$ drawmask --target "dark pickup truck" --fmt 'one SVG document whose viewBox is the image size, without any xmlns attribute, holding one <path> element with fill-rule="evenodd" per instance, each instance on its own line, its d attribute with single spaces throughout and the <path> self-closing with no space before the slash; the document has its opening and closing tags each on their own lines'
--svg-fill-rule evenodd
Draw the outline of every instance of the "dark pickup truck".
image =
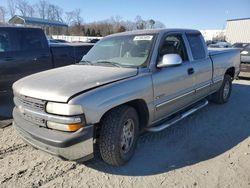
<svg viewBox="0 0 250 188">
<path fill-rule="evenodd" d="M 17 27 L 5 26 L 0 28 L 0 107 L 9 102 L 13 99 L 6 99 L 6 94 L 8 97 L 10 92 L 11 95 L 11 88 L 13 83 L 21 78 L 31 74 L 50 69 L 77 63 L 81 60 L 84 55 L 89 51 L 93 44 L 77 44 L 65 43 L 49 44 L 49 43 L 42 29 L 37 28 Z M 0 111 L 0 117 L 1 115 L 1 109 Z"/>
<path fill-rule="evenodd" d="M 86 54 L 93 45 L 93 44 L 49 44 L 45 35 L 42 29 L 35 28 L 15 27 L 0 27 L 0 92 L 11 89 L 12 84 L 17 80 L 25 76 L 38 72 L 49 69 L 68 65 L 76 63 L 80 61 L 82 57 Z"/>
</svg>

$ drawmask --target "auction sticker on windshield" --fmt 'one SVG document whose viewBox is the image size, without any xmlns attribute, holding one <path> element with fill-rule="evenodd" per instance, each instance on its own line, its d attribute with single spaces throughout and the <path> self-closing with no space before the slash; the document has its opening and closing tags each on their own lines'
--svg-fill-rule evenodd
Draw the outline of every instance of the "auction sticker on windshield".
<svg viewBox="0 0 250 188">
<path fill-rule="evenodd" d="M 152 40 L 153 36 L 151 35 L 142 35 L 138 36 L 135 36 L 133 40 L 135 41 L 144 40 L 150 40 L 148 41 Z"/>
</svg>

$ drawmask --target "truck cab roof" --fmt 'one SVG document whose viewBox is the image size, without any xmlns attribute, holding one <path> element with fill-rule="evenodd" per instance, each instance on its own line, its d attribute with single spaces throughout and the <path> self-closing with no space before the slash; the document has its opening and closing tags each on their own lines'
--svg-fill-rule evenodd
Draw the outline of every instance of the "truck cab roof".
<svg viewBox="0 0 250 188">
<path fill-rule="evenodd" d="M 118 33 L 107 36 L 110 37 L 117 36 L 134 35 L 142 35 L 153 34 L 157 34 L 169 32 L 183 32 L 196 33 L 200 33 L 200 31 L 191 29 L 183 29 L 173 28 L 170 28 L 166 29 L 154 29 L 138 30 L 130 31 Z"/>
<path fill-rule="evenodd" d="M 38 27 L 25 26 L 21 26 L 9 25 L 1 25 L 0 28 L 5 28 L 18 29 L 42 29 Z"/>
</svg>

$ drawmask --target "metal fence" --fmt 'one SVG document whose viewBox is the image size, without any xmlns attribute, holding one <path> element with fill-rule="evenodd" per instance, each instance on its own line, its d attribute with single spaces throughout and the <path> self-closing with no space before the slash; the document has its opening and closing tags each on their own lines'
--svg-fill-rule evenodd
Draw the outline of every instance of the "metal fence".
<svg viewBox="0 0 250 188">
<path fill-rule="evenodd" d="M 100 39 L 103 37 L 98 37 L 82 36 L 75 36 L 59 35 L 52 35 L 52 38 L 55 39 L 60 39 L 65 40 L 69 42 L 88 42 L 93 39 Z"/>
</svg>

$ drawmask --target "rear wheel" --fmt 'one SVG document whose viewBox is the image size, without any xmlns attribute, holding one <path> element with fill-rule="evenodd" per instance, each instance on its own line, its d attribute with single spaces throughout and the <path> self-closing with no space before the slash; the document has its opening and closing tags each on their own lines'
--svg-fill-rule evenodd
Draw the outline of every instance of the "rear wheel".
<svg viewBox="0 0 250 188">
<path fill-rule="evenodd" d="M 101 123 L 100 141 L 99 146 L 100 144 L 100 153 L 103 160 L 107 163 L 116 166 L 120 166 L 128 162 L 133 155 L 135 150 L 138 136 L 139 128 L 139 121 L 138 116 L 136 110 L 132 107 L 124 105 L 116 108 L 112 110 L 106 114 Z"/>
<path fill-rule="evenodd" d="M 217 92 L 212 95 L 212 101 L 219 104 L 223 104 L 227 102 L 228 102 L 229 99 L 231 94 L 232 86 L 232 80 L 231 76 L 230 76 L 226 74 L 224 77 L 223 83 L 222 84 L 220 88 Z"/>
</svg>

